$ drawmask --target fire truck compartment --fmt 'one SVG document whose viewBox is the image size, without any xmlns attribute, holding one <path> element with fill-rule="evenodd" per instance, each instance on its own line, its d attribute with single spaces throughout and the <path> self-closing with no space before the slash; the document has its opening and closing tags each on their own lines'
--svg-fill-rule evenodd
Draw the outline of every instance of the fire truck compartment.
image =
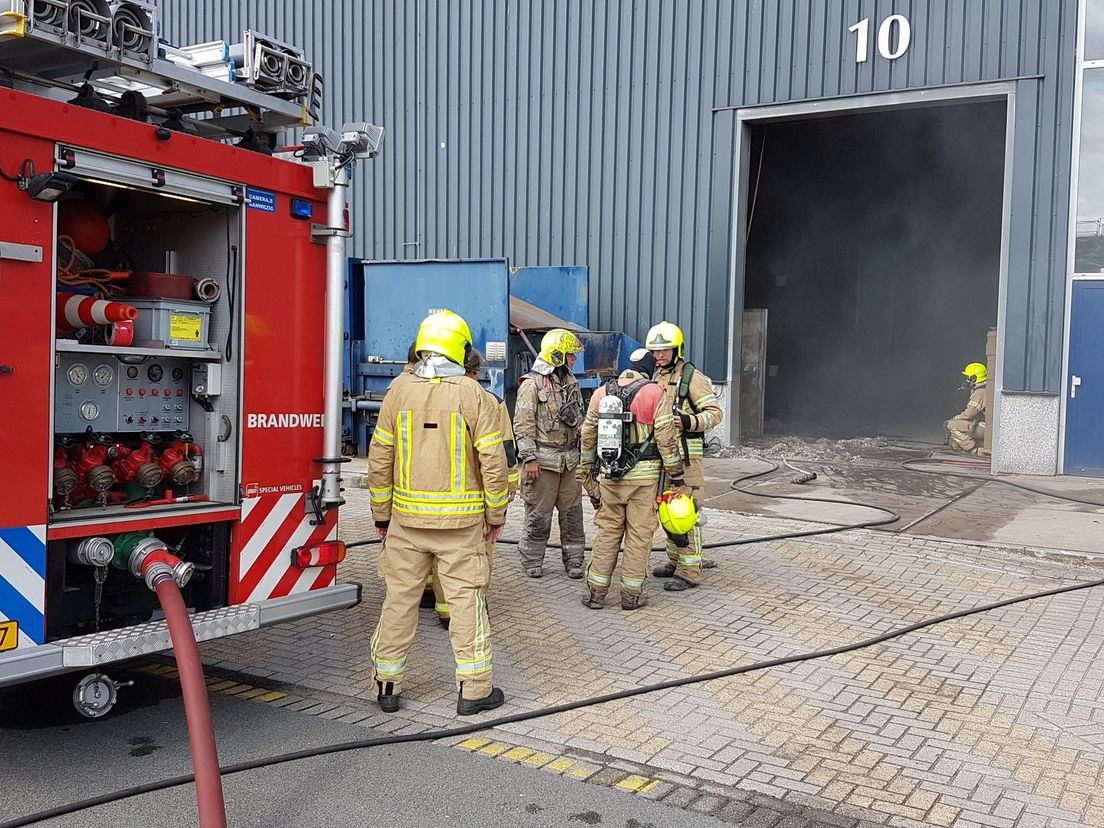
<svg viewBox="0 0 1104 828">
<path fill-rule="evenodd" d="M 95 176 L 108 174 L 79 163 L 72 172 L 89 175 L 58 203 L 58 305 L 53 412 L 54 452 L 51 523 L 192 509 L 237 501 L 240 406 L 241 303 L 234 304 L 241 291 L 242 208 L 223 202 L 230 186 L 188 175 L 188 196 L 108 185 Z M 130 325 L 104 324 L 82 292 L 83 273 L 116 272 L 130 276 L 110 283 L 107 299 L 137 314 Z M 108 239 L 103 250 L 81 251 L 81 245 L 98 248 L 103 240 L 95 235 L 105 220 Z M 83 153 L 77 159 L 99 163 L 98 157 Z"/>
</svg>

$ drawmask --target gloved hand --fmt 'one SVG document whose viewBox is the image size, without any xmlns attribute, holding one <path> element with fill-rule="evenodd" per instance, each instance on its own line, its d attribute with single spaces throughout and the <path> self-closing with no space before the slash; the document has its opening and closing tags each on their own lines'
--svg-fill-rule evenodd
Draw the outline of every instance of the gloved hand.
<svg viewBox="0 0 1104 828">
<path fill-rule="evenodd" d="M 590 466 L 580 465 L 576 470 L 576 480 L 587 493 L 593 507 L 596 509 L 600 506 L 600 498 L 598 482 L 596 476 L 594 467 Z"/>
<path fill-rule="evenodd" d="M 677 478 L 670 481 L 670 495 L 672 498 L 684 495 L 691 495 L 692 491 L 690 487 L 687 486 L 682 478 Z"/>
<path fill-rule="evenodd" d="M 679 426 L 680 430 L 685 432 L 692 430 L 692 415 L 676 407 L 673 409 L 674 417 Z"/>
</svg>

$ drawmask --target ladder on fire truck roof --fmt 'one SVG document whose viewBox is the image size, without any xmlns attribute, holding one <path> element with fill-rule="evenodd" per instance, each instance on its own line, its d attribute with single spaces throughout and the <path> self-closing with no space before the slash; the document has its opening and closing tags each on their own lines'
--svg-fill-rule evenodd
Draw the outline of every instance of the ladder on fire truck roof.
<svg viewBox="0 0 1104 828">
<path fill-rule="evenodd" d="M 150 115 L 164 119 L 177 115 L 197 134 L 212 138 L 228 138 L 253 133 L 276 133 L 318 121 L 323 81 L 307 62 L 301 50 L 246 29 L 241 42 L 233 45 L 220 41 L 173 48 L 156 37 L 156 8 L 148 3 L 99 0 L 0 0 L 0 84 L 60 99 L 94 91 L 93 108 L 134 106 L 136 92 Z"/>
</svg>

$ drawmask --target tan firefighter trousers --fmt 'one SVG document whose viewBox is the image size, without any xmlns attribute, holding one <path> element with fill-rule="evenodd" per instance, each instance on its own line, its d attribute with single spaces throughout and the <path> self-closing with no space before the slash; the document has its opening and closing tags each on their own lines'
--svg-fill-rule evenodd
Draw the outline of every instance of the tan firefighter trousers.
<svg viewBox="0 0 1104 828">
<path fill-rule="evenodd" d="M 450 611 L 437 571 L 436 559 L 434 559 L 433 568 L 427 586 L 433 589 L 435 601 L 435 611 L 440 620 L 450 620 Z M 487 541 L 486 546 L 489 574 L 493 572 L 494 552 L 494 544 Z"/>
<path fill-rule="evenodd" d="M 686 534 L 689 542 L 686 547 L 677 547 L 670 538 L 665 535 L 666 553 L 668 560 L 675 565 L 675 575 L 690 583 L 697 584 L 702 581 L 702 560 L 703 560 L 701 527 L 696 525 Z M 688 487 L 692 488 L 692 495 L 700 500 L 704 494 L 704 471 L 702 458 L 692 458 L 686 468 L 684 479 Z"/>
<path fill-rule="evenodd" d="M 542 469 L 535 481 L 525 477 L 523 468 L 520 493 L 525 505 L 525 525 L 519 551 L 523 567 L 527 568 L 541 566 L 544 562 L 546 547 L 550 534 L 554 509 L 558 511 L 562 562 L 567 567 L 573 565 L 582 566 L 585 542 L 581 486 L 574 476 L 574 470 L 558 472 Z"/>
<path fill-rule="evenodd" d="M 945 427 L 948 432 L 950 445 L 954 448 L 962 451 L 976 454 L 979 447 L 983 444 L 986 425 L 984 421 L 973 421 L 957 417 L 946 421 Z"/>
<path fill-rule="evenodd" d="M 407 653 L 416 633 L 420 598 L 435 561 L 437 568 L 435 582 L 439 581 L 451 615 L 449 633 L 456 664 L 456 678 L 466 699 L 486 698 L 492 688 L 492 653 L 489 621 L 486 610 L 485 591 L 489 581 L 489 564 L 483 524 L 451 529 L 431 529 L 408 527 L 392 520 L 380 557 L 379 573 L 386 583 L 386 593 L 377 628 L 371 642 L 371 653 L 375 668 L 375 679 L 392 693 L 399 695 L 407 665 Z"/>
<path fill-rule="evenodd" d="M 648 566 L 650 549 L 658 521 L 655 503 L 657 480 L 622 481 L 609 481 L 602 479 L 599 484 L 600 506 L 595 516 L 596 533 L 591 560 L 586 572 L 587 585 L 600 596 L 604 596 L 610 587 L 612 575 L 617 563 L 619 550 L 623 548 L 620 586 L 622 594 L 638 594 L 642 592 Z"/>
</svg>

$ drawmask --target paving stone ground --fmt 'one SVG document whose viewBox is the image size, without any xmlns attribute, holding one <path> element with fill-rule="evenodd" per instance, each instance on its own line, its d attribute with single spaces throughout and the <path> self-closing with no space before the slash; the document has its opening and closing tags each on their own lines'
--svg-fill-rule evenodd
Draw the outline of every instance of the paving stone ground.
<svg viewBox="0 0 1104 828">
<path fill-rule="evenodd" d="M 1018 604 L 942 624 L 860 651 L 669 690 L 509 726 L 491 736 L 538 749 L 549 745 L 662 774 L 685 783 L 666 792 L 672 805 L 710 810 L 741 825 L 753 816 L 767 824 L 804 824 L 777 811 L 755 811 L 756 804 L 783 803 L 829 813 L 833 824 L 996 826 L 1104 826 L 1104 624 L 1104 587 Z M 499 545 L 490 597 L 496 682 L 508 695 L 504 712 L 525 710 L 753 662 L 851 643 L 937 615 L 1104 575 L 1100 568 L 1009 553 L 994 548 L 872 531 L 732 546 L 710 552 L 720 564 L 696 590 L 671 595 L 649 579 L 650 604 L 635 612 L 620 611 L 614 594 L 606 610 L 590 611 L 579 603 L 583 587 L 558 568 L 559 550 L 550 549 L 544 579 L 524 578 L 513 546 Z M 399 715 L 386 717 L 375 708 L 369 645 L 384 590 L 376 571 L 378 545 L 352 549 L 340 577 L 364 583 L 363 603 L 358 608 L 201 645 L 210 665 L 322 695 L 365 725 L 404 733 L 456 724 L 451 650 L 431 611 L 423 612 Z M 705 540 L 722 541 L 810 528 L 808 523 L 711 510 Z M 341 533 L 348 542 L 373 536 L 366 490 L 349 489 Z M 506 537 L 517 539 L 522 510 L 512 508 Z M 697 789 L 685 804 L 677 802 L 688 781 Z"/>
</svg>

